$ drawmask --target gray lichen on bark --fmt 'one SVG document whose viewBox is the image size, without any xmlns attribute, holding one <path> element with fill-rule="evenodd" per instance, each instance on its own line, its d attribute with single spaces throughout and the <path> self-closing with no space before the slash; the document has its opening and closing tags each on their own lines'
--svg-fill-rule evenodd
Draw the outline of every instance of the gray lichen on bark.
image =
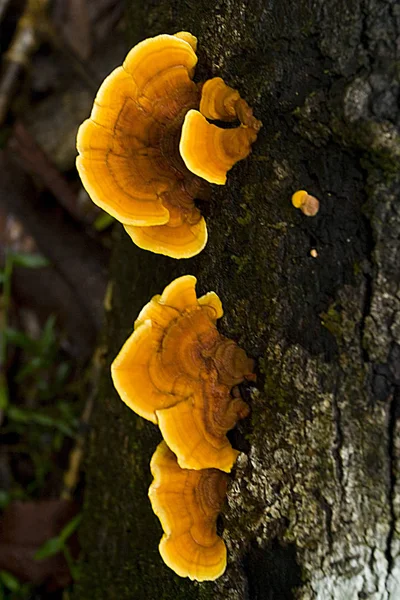
<svg viewBox="0 0 400 600">
<path fill-rule="evenodd" d="M 204 1 L 150 0 L 145 11 L 135 12 L 136 2 L 131 2 L 132 45 L 144 36 L 187 29 L 199 37 L 199 81 L 218 74 L 239 90 L 265 124 L 250 158 L 233 169 L 224 188 L 214 190 L 212 202 L 203 207 L 209 230 L 209 244 L 197 258 L 177 262 L 136 249 L 124 233 L 118 233 L 112 269 L 114 292 L 108 330 L 109 362 L 130 332 L 141 306 L 175 277 L 188 272 L 197 276 L 200 294 L 213 289 L 221 296 L 225 311 L 220 330 L 236 340 L 259 363 L 257 388 L 242 388 L 253 413 L 232 435 L 232 443 L 241 450 L 221 520 L 230 558 L 226 574 L 214 583 L 197 584 L 178 579 L 163 565 L 156 549 L 161 531 L 145 496 L 150 479 L 148 464 L 160 435 L 155 427 L 136 417 L 119 401 L 109 381 L 108 364 L 92 436 L 83 537 L 86 561 L 76 597 L 82 600 L 109 598 L 194 598 L 334 600 L 394 600 L 400 597 L 400 515 L 399 438 L 400 378 L 399 203 L 399 58 L 400 12 L 395 1 L 375 0 L 221 1 L 212 5 Z M 318 216 L 308 219 L 290 205 L 290 194 L 303 187 L 321 200 Z M 310 248 L 317 248 L 317 259 L 310 256 Z"/>
</svg>

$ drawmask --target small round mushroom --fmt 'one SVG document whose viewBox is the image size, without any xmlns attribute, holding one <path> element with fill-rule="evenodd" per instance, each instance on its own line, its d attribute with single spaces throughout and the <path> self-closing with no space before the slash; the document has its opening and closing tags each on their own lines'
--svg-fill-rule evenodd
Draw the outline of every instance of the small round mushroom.
<svg viewBox="0 0 400 600">
<path fill-rule="evenodd" d="M 195 292 L 196 278 L 188 275 L 176 279 L 166 287 L 161 296 L 155 296 L 141 311 L 135 323 L 134 331 L 125 343 L 111 366 L 113 382 L 122 400 L 139 415 L 159 425 L 161 432 L 169 447 L 176 453 L 181 468 L 198 469 L 213 467 L 229 472 L 238 454 L 232 447 L 226 436 L 226 432 L 249 413 L 248 405 L 240 398 L 231 396 L 230 389 L 246 378 L 252 379 L 253 362 L 235 342 L 222 336 L 216 328 L 216 322 L 223 314 L 221 302 L 215 293 L 211 292 L 198 299 Z"/>
<path fill-rule="evenodd" d="M 186 111 L 199 106 L 199 93 L 196 85 L 192 80 L 197 59 L 195 52 L 197 39 L 186 31 L 174 35 L 162 35 L 142 41 L 130 51 L 121 67 L 117 68 L 105 79 L 96 96 L 90 118 L 80 126 L 77 138 L 78 157 L 77 168 L 85 188 L 94 202 L 122 223 L 134 242 L 142 248 L 177 258 L 190 257 L 201 251 L 208 239 L 205 222 L 194 202 L 193 190 L 201 187 L 194 175 L 187 170 L 179 154 L 178 142 L 180 131 Z"/>
<path fill-rule="evenodd" d="M 235 163 L 247 157 L 262 125 L 253 115 L 252 109 L 248 105 L 240 96 L 239 92 L 227 86 L 221 78 L 217 77 L 205 82 L 201 89 L 200 112 L 193 109 L 186 114 L 182 130 L 180 145 L 180 153 L 188 169 L 200 177 L 212 183 L 222 185 L 226 183 L 227 172 L 232 168 Z M 242 123 L 239 127 L 231 129 L 223 129 L 209 123 L 207 119 L 232 122 L 238 120 Z"/>
<path fill-rule="evenodd" d="M 292 203 L 295 208 L 299 208 L 305 216 L 314 216 L 318 213 L 319 209 L 319 200 L 313 196 L 308 194 L 308 192 L 304 190 L 298 190 L 293 194 L 292 199 Z"/>
<path fill-rule="evenodd" d="M 226 547 L 223 541 L 216 533 L 216 520 L 225 498 L 228 478 L 224 473 L 215 469 L 205 469 L 198 471 L 183 469 L 179 466 L 175 456 L 164 441 L 158 446 L 151 460 L 150 467 L 154 479 L 149 489 L 149 496 L 153 510 L 160 520 L 164 533 L 159 546 L 160 553 L 165 563 L 180 576 L 199 581 L 214 580 L 221 576 L 225 570 L 227 557 Z"/>
</svg>

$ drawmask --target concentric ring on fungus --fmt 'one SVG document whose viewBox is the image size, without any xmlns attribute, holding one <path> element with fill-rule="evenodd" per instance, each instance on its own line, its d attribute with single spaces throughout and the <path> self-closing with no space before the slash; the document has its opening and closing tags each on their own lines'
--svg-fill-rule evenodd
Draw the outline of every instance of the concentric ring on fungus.
<svg viewBox="0 0 400 600">
<path fill-rule="evenodd" d="M 151 460 L 150 467 L 154 479 L 149 489 L 149 496 L 153 510 L 160 520 L 164 533 L 159 546 L 160 553 L 165 563 L 180 576 L 199 581 L 214 580 L 224 573 L 226 566 L 227 555 L 225 543 L 216 533 L 216 521 L 226 495 L 228 476 L 217 469 L 205 469 L 197 471 L 180 468 L 175 457 L 164 441 L 158 446 Z"/>
<path fill-rule="evenodd" d="M 180 467 L 190 469 L 201 469 L 213 467 L 229 473 L 238 454 L 232 447 L 226 436 L 227 431 L 234 427 L 237 421 L 247 416 L 250 408 L 240 397 L 231 397 L 230 390 L 246 378 L 253 379 L 253 362 L 235 342 L 221 335 L 216 328 L 216 322 L 223 314 L 221 302 L 213 291 L 198 299 L 195 290 L 196 278 L 188 275 L 176 279 L 166 287 L 161 296 L 155 296 L 141 311 L 135 323 L 134 331 L 125 343 L 111 367 L 114 384 L 122 400 L 139 415 L 159 425 L 163 438 L 176 455 Z"/>
<path fill-rule="evenodd" d="M 205 82 L 202 87 L 199 111 L 192 109 L 185 116 L 180 143 L 180 153 L 188 169 L 200 177 L 211 183 L 222 185 L 226 183 L 227 173 L 237 162 L 247 157 L 262 125 L 253 115 L 252 109 L 248 105 L 240 96 L 239 92 L 227 86 L 221 78 L 217 77 Z M 231 129 L 224 129 L 209 123 L 207 119 L 231 122 L 237 120 L 241 121 L 241 126 Z"/>
<path fill-rule="evenodd" d="M 135 244 L 144 249 L 176 258 L 188 258 L 199 253 L 207 243 L 207 230 L 205 221 L 194 203 L 194 198 L 204 198 L 206 194 L 206 181 L 219 184 L 225 184 L 228 170 L 238 161 L 247 157 L 261 125 L 239 93 L 228 86 L 218 77 L 197 86 L 192 80 L 197 60 L 196 52 L 197 39 L 188 32 L 181 32 L 174 35 L 161 35 L 142 41 L 129 52 L 122 66 L 114 70 L 103 82 L 95 99 L 91 115 L 79 128 L 77 139 L 78 158 L 76 163 L 83 185 L 94 202 L 122 223 Z M 225 130 L 208 123 L 207 119 L 230 121 L 239 120 L 242 125 L 233 129 Z"/>
<path fill-rule="evenodd" d="M 192 80 L 197 59 L 195 52 L 197 39 L 186 31 L 174 35 L 162 35 L 142 41 L 130 51 L 121 67 L 117 68 L 105 79 L 96 96 L 90 118 L 80 126 L 77 138 L 78 157 L 77 168 L 84 186 L 94 202 L 122 223 L 134 242 L 142 248 L 177 258 L 190 257 L 200 252 L 207 242 L 207 231 L 204 219 L 194 204 L 194 197 L 201 195 L 203 183 L 186 168 L 179 154 L 178 142 L 184 117 L 188 110 L 199 107 L 199 93 L 196 85 Z"/>
</svg>

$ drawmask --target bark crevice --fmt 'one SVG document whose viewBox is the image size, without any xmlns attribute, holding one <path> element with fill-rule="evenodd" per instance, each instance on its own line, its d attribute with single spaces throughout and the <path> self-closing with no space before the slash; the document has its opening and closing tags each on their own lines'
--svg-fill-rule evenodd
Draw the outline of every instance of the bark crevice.
<svg viewBox="0 0 400 600">
<path fill-rule="evenodd" d="M 395 508 L 395 502 L 397 478 L 396 475 L 397 466 L 396 445 L 396 426 L 400 408 L 400 388 L 396 386 L 389 401 L 388 416 L 388 440 L 387 444 L 388 460 L 388 473 L 389 477 L 388 488 L 389 518 L 385 555 L 387 560 L 387 566 L 386 587 L 393 568 L 394 558 L 392 554 L 392 547 L 393 541 L 396 531 L 396 526 L 397 520 Z"/>
</svg>

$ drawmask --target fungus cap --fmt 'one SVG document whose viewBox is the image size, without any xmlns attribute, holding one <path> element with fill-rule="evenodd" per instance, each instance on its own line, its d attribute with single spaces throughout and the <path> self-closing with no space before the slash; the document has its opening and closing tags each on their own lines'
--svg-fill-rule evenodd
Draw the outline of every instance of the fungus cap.
<svg viewBox="0 0 400 600">
<path fill-rule="evenodd" d="M 212 375 L 195 389 L 192 396 L 168 408 L 156 411 L 159 426 L 166 443 L 177 456 L 180 467 L 187 469 L 201 469 L 213 467 L 225 472 L 230 472 L 239 452 L 233 449 L 225 433 L 234 427 L 239 419 L 245 418 L 249 413 L 249 406 L 240 398 L 232 398 L 230 394 L 230 387 L 218 383 L 216 373 Z"/>
<path fill-rule="evenodd" d="M 122 400 L 139 415 L 159 425 L 164 438 L 177 455 L 181 467 L 198 469 L 213 467 L 229 472 L 237 456 L 226 437 L 227 431 L 248 414 L 248 406 L 241 399 L 231 397 L 230 389 L 247 377 L 252 378 L 253 361 L 232 341 L 219 334 L 215 323 L 223 314 L 221 302 L 215 292 L 210 292 L 197 300 L 195 289 L 196 281 L 195 277 L 188 275 L 176 279 L 166 287 L 162 294 L 154 297 L 141 311 L 135 323 L 133 332 L 123 346 L 111 367 L 113 382 Z"/>
<path fill-rule="evenodd" d="M 189 43 L 192 48 L 195 53 L 197 49 L 197 38 L 190 33 L 185 31 L 181 31 L 176 33 L 175 36 Z"/>
<path fill-rule="evenodd" d="M 185 112 L 199 105 L 199 92 L 192 79 L 197 59 L 195 52 L 197 39 L 186 31 L 174 35 L 162 35 L 142 41 L 129 52 L 122 66 L 117 68 L 105 79 L 96 96 L 90 118 L 80 126 L 77 138 L 77 168 L 84 186 L 94 202 L 122 223 L 136 244 L 146 249 L 178 258 L 193 256 L 204 248 L 207 238 L 205 221 L 194 204 L 194 196 L 188 192 L 196 178 L 186 168 L 179 154 L 177 140 Z M 143 228 L 151 228 L 147 234 Z"/>
<path fill-rule="evenodd" d="M 236 105 L 240 98 L 239 92 L 226 85 L 222 78 L 216 77 L 205 82 L 202 89 L 199 111 L 208 119 L 228 121 L 233 121 L 238 118 L 237 114 Z"/>
<path fill-rule="evenodd" d="M 305 216 L 314 216 L 318 213 L 319 209 L 319 200 L 304 190 L 297 190 L 292 196 L 292 203 L 295 208 L 299 208 Z"/>
<path fill-rule="evenodd" d="M 226 184 L 227 173 L 236 163 L 249 155 L 251 147 L 257 136 L 256 132 L 250 129 L 242 127 L 231 129 L 223 129 L 212 124 L 199 112 L 191 109 L 185 116 L 180 143 L 180 153 L 188 169 L 200 177 L 211 183 L 222 185 Z"/>
<path fill-rule="evenodd" d="M 208 236 L 206 222 L 197 209 L 192 209 L 191 213 L 188 217 L 182 219 L 179 214 L 179 219 L 176 223 L 170 219 L 167 224 L 144 227 L 139 227 L 128 225 L 123 225 L 126 231 L 136 245 L 143 249 L 152 251 L 154 253 L 167 255 L 173 258 L 189 258 L 196 255 L 203 250 L 207 242 Z"/>
<path fill-rule="evenodd" d="M 308 194 L 307 191 L 303 190 L 297 190 L 292 196 L 292 203 L 295 208 L 300 208 L 303 204 Z"/>
<path fill-rule="evenodd" d="M 235 163 L 247 157 L 251 150 L 252 143 L 256 140 L 258 132 L 262 125 L 253 115 L 251 108 L 240 96 L 239 92 L 227 86 L 221 78 L 217 77 L 205 82 L 201 89 L 200 112 L 193 109 L 186 114 L 182 130 L 179 149 L 182 157 L 188 169 L 200 177 L 212 183 L 222 185 L 226 183 L 227 172 L 232 168 Z M 206 119 L 226 121 L 240 120 L 241 126 L 231 129 L 223 129 L 209 123 Z"/>
<path fill-rule="evenodd" d="M 175 456 L 163 440 L 157 448 L 151 460 L 150 467 L 154 479 L 149 489 L 149 496 L 153 510 L 160 520 L 164 533 L 159 546 L 160 553 L 165 563 L 180 576 L 199 581 L 215 580 L 225 572 L 227 555 L 224 541 L 216 534 L 216 520 L 225 498 L 228 479 L 225 474 L 215 469 L 206 469 L 199 471 L 180 469 Z"/>
</svg>

